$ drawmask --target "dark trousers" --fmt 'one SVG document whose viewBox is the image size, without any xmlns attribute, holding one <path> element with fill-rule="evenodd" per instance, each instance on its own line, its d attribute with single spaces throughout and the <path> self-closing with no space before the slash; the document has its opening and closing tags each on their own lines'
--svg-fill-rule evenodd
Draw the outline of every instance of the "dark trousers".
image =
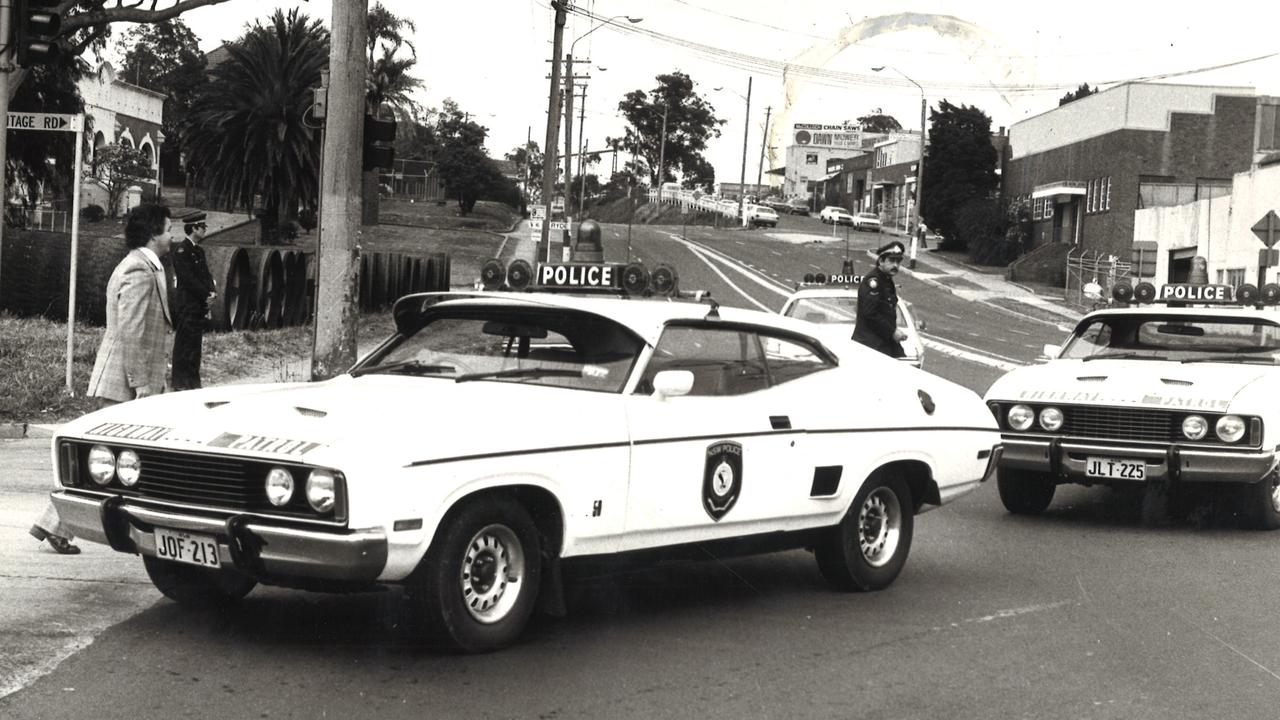
<svg viewBox="0 0 1280 720">
<path fill-rule="evenodd" d="M 194 317 L 180 313 L 175 331 L 172 360 L 172 374 L 171 383 L 174 391 L 201 388 L 200 370 L 205 320 L 203 316 Z"/>
</svg>

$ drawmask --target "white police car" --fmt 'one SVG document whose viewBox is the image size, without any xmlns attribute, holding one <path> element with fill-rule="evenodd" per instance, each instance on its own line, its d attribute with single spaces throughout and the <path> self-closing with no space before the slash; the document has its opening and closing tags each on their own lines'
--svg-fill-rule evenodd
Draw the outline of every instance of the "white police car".
<svg viewBox="0 0 1280 720">
<path fill-rule="evenodd" d="M 1243 304 L 1233 304 L 1232 287 L 1208 285 L 1141 285 L 1134 289 L 1119 284 L 1114 295 L 1120 302 L 1166 303 L 1093 312 L 1082 319 L 1063 347 L 1046 346 L 1050 362 L 1011 371 L 989 388 L 985 399 L 1001 424 L 1005 448 L 999 467 L 999 493 L 1006 508 L 1012 513 L 1035 514 L 1046 510 L 1059 483 L 1139 487 L 1167 497 L 1185 487 L 1244 489 L 1247 511 L 1258 528 L 1280 529 L 1280 475 L 1277 471 L 1277 450 L 1280 440 L 1280 312 L 1273 306 L 1280 298 L 1280 286 L 1242 286 L 1237 294 Z"/>
<path fill-rule="evenodd" d="M 808 321 L 822 326 L 815 333 L 833 348 L 851 341 L 857 314 L 857 288 L 862 276 L 845 273 L 805 275 L 805 280 L 797 286 L 797 290 L 789 296 L 780 311 L 782 315 Z M 899 361 L 922 369 L 925 351 L 920 332 L 926 328 L 925 321 L 917 316 L 909 302 L 899 299 L 897 307 L 897 326 L 908 336 L 902 344 L 905 355 Z"/>
<path fill-rule="evenodd" d="M 52 496 L 62 518 L 79 537 L 142 556 L 149 577 L 163 594 L 180 602 L 240 599 L 259 582 L 315 590 L 348 590 L 399 582 L 436 638 L 469 652 L 498 648 L 516 639 L 536 605 L 560 610 L 562 564 L 644 552 L 698 549 L 719 553 L 813 548 L 821 574 L 841 590 L 879 590 L 897 578 L 911 547 L 914 516 L 973 490 L 987 477 L 999 452 L 999 429 L 978 396 L 960 386 L 848 349 L 838 356 L 811 333 L 815 326 L 768 313 L 679 300 L 675 272 L 666 267 L 510 264 L 489 263 L 482 274 L 487 288 L 621 288 L 649 299 L 485 290 L 409 295 L 395 304 L 396 333 L 342 376 L 325 382 L 220 387 L 156 396 L 104 409 L 67 424 L 53 441 L 58 487 Z M 863 362 L 878 362 L 879 383 L 865 384 Z"/>
</svg>

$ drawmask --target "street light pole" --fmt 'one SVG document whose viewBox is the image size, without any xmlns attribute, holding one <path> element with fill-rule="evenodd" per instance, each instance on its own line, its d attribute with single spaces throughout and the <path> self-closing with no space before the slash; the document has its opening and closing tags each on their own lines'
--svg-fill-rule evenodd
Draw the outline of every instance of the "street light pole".
<svg viewBox="0 0 1280 720">
<path fill-rule="evenodd" d="M 566 7 L 561 0 L 552 0 L 552 6 L 555 10 L 553 40 L 553 58 L 551 64 L 550 88 L 544 149 L 543 184 L 543 192 L 542 203 L 546 209 L 542 225 L 541 240 L 545 261 L 550 262 L 551 257 L 550 253 L 549 230 L 554 187 L 554 177 L 556 166 L 556 152 L 560 111 L 560 60 L 562 49 L 564 27 L 567 19 Z"/>
<path fill-rule="evenodd" d="M 879 72 L 887 67 L 897 73 L 917 87 L 921 94 L 921 109 L 920 113 L 921 135 L 916 174 L 915 202 L 913 206 L 911 215 L 909 268 L 915 269 L 920 221 L 920 210 L 923 199 L 923 170 L 925 159 L 925 145 L 927 138 L 926 118 L 927 102 L 923 87 L 896 67 L 890 66 L 872 67 L 872 71 Z"/>
<path fill-rule="evenodd" d="M 749 133 L 750 103 L 753 77 L 749 76 L 748 81 L 748 89 L 746 97 L 746 114 L 744 118 L 744 131 L 742 161 L 740 177 L 740 212 L 742 220 L 742 227 L 748 227 L 748 221 L 745 208 L 746 204 L 745 175 L 747 160 L 748 137 Z"/>
<path fill-rule="evenodd" d="M 762 172 L 764 156 L 769 134 L 769 122 L 771 114 L 771 106 L 766 107 L 766 116 L 761 143 L 760 157 L 758 167 L 756 187 L 758 191 L 762 181 Z"/>
</svg>

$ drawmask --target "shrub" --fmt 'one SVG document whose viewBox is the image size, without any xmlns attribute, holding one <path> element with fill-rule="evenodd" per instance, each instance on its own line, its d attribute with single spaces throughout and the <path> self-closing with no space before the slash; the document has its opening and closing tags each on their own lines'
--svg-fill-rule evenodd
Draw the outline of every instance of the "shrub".
<svg viewBox="0 0 1280 720">
<path fill-rule="evenodd" d="M 81 219 L 88 222 L 100 222 L 105 218 L 106 214 L 105 209 L 96 204 L 91 204 L 81 209 Z"/>
<path fill-rule="evenodd" d="M 1006 241 L 1005 220 L 996 199 L 972 199 L 961 206 L 955 216 L 955 230 L 957 243 L 967 249 L 970 259 L 977 264 L 988 265 L 1004 265 L 1017 257 L 1018 249 L 1016 245 L 1012 246 Z"/>
<path fill-rule="evenodd" d="M 318 221 L 316 211 L 310 208 L 305 208 L 300 211 L 298 215 L 298 223 L 308 234 L 317 227 Z"/>
</svg>

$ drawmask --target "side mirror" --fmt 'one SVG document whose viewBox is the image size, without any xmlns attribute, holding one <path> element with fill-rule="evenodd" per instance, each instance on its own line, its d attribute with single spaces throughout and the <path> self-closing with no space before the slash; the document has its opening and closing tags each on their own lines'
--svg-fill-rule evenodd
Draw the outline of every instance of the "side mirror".
<svg viewBox="0 0 1280 720">
<path fill-rule="evenodd" d="M 1045 344 L 1043 347 L 1043 354 L 1049 359 L 1056 359 L 1061 351 L 1061 346 L 1053 344 Z"/>
<path fill-rule="evenodd" d="M 922 331 L 926 331 L 927 327 L 926 321 L 922 318 L 916 318 L 916 326 L 917 330 Z"/>
<path fill-rule="evenodd" d="M 668 370 L 657 373 L 653 380 L 654 394 L 660 398 L 684 396 L 691 392 L 695 378 L 691 371 L 683 370 Z"/>
</svg>

